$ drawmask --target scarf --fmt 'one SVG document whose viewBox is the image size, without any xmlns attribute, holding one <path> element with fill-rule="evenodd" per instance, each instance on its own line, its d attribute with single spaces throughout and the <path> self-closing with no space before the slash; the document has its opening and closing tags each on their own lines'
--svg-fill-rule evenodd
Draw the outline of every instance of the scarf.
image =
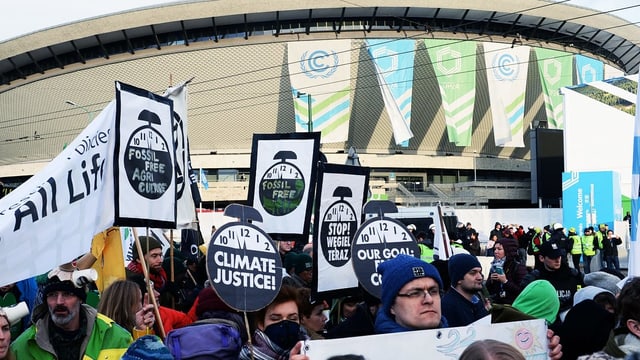
<svg viewBox="0 0 640 360">
<path fill-rule="evenodd" d="M 163 289 L 166 284 L 167 280 L 167 275 L 164 269 L 162 267 L 159 271 L 149 269 L 149 280 L 153 281 L 155 290 L 159 292 Z M 131 261 L 127 267 L 129 271 L 140 274 L 144 274 L 143 267 L 142 269 L 142 264 L 136 261 Z"/>
<path fill-rule="evenodd" d="M 253 338 L 253 359 L 258 360 L 288 360 L 289 358 L 290 349 L 284 350 L 274 343 L 260 330 L 256 329 Z M 250 347 L 249 349 L 250 344 L 245 344 L 242 349 L 239 356 L 239 360 L 252 360 Z"/>
</svg>

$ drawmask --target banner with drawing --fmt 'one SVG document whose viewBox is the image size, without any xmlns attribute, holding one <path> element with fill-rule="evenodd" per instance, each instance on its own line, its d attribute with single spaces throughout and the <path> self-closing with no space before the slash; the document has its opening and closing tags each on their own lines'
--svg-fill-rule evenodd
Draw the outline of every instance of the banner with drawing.
<svg viewBox="0 0 640 360">
<path fill-rule="evenodd" d="M 323 360 L 334 356 L 351 354 L 363 356 L 365 360 L 412 359 L 420 359 L 426 357 L 431 360 L 445 360 L 458 359 L 460 355 L 469 345 L 478 340 L 491 339 L 497 340 L 511 345 L 521 352 L 527 360 L 546 359 L 548 351 L 545 320 L 529 320 L 487 325 L 473 324 L 467 327 L 449 328 L 403 332 L 399 333 L 354 337 L 339 339 L 310 340 L 305 343 L 304 349 L 308 357 L 312 360 Z"/>
</svg>

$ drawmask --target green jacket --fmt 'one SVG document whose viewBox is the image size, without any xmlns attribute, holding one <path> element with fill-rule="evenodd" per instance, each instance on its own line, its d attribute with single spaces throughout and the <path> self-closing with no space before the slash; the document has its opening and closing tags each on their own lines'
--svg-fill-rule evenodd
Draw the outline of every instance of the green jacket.
<svg viewBox="0 0 640 360">
<path fill-rule="evenodd" d="M 84 354 L 82 360 L 93 360 L 120 359 L 133 340 L 129 332 L 104 315 L 97 313 L 96 310 L 87 305 L 82 305 L 81 311 L 85 311 L 87 319 L 87 334 L 81 348 L 81 354 Z M 19 336 L 11 346 L 11 352 L 16 359 L 25 360 L 53 360 L 57 359 L 49 339 L 49 315 L 47 314 Z"/>
</svg>

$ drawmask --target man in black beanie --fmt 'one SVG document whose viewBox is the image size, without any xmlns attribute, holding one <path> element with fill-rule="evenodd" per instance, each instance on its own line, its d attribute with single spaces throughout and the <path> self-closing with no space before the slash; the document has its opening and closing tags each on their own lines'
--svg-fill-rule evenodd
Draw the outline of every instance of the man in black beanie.
<svg viewBox="0 0 640 360">
<path fill-rule="evenodd" d="M 85 358 L 96 359 L 105 359 L 114 356 L 120 357 L 126 350 L 132 340 L 129 332 L 104 315 L 98 313 L 90 306 L 83 304 L 86 298 L 86 293 L 84 288 L 76 286 L 72 281 L 66 280 L 62 281 L 56 275 L 47 280 L 42 290 L 43 303 L 35 307 L 32 319 L 34 324 L 19 336 L 11 346 L 11 352 L 16 359 L 21 359 L 47 360 L 52 359 L 65 360 Z"/>
<path fill-rule="evenodd" d="M 153 281 L 154 287 L 158 292 L 163 293 L 168 282 L 168 277 L 162 266 L 163 262 L 162 247 L 162 243 L 153 237 L 149 236 L 140 236 L 139 241 L 142 249 L 145 262 L 148 267 L 150 280 Z M 136 274 L 144 274 L 143 266 L 139 256 L 137 247 L 133 243 L 133 259 L 126 268 L 127 269 L 127 279 Z"/>
<path fill-rule="evenodd" d="M 479 294 L 483 287 L 483 277 L 481 265 L 475 256 L 468 254 L 456 254 L 449 259 L 448 267 L 451 284 L 451 288 L 445 295 L 442 300 L 442 313 L 448 319 L 450 327 L 466 326 L 488 315 L 489 314 L 482 299 Z"/>
</svg>

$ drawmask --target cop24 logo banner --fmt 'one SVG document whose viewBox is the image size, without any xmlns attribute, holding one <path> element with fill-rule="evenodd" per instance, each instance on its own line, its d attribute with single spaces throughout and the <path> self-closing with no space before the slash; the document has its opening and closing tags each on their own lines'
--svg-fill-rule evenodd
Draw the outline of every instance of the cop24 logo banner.
<svg viewBox="0 0 640 360">
<path fill-rule="evenodd" d="M 163 228 L 176 228 L 176 189 L 175 152 L 173 136 L 173 102 L 166 98 L 126 84 L 117 82 L 116 87 L 117 112 L 116 117 L 116 144 L 114 154 L 115 225 L 124 226 L 143 226 Z"/>
<path fill-rule="evenodd" d="M 266 232 L 277 238 L 303 239 L 309 235 L 308 226 L 310 222 L 312 203 L 311 199 L 315 185 L 319 152 L 320 133 L 292 133 L 288 134 L 254 134 L 251 159 L 251 179 L 249 187 L 248 203 L 256 209 L 264 219 L 263 228 Z"/>
</svg>

